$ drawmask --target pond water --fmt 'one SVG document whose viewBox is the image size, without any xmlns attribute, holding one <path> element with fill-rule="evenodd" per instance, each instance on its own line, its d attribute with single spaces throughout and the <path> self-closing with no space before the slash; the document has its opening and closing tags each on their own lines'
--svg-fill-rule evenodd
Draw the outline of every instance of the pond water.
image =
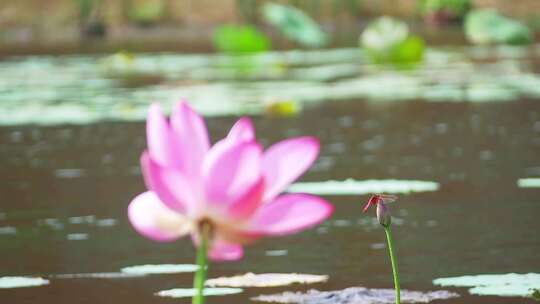
<svg viewBox="0 0 540 304">
<path fill-rule="evenodd" d="M 127 266 L 154 264 L 192 264 L 195 254 L 189 239 L 170 244 L 157 244 L 136 234 L 127 221 L 126 208 L 130 200 L 145 189 L 139 169 L 139 156 L 145 145 L 143 114 L 151 98 L 170 104 L 182 92 L 193 99 L 195 107 L 208 115 L 208 126 L 214 140 L 224 135 L 237 118 L 233 113 L 251 113 L 261 141 L 266 145 L 286 137 L 313 134 L 321 139 L 322 153 L 315 166 L 302 178 L 302 182 L 381 179 L 432 181 L 439 185 L 436 191 L 402 194 L 392 208 L 396 218 L 394 231 L 403 288 L 422 291 L 445 289 L 459 292 L 462 297 L 436 303 L 527 303 L 527 299 L 469 295 L 466 288 L 434 286 L 433 279 L 466 275 L 540 272 L 539 188 L 518 188 L 518 179 L 540 176 L 540 101 L 536 93 L 540 86 L 525 85 L 524 74 L 536 84 L 535 56 L 530 57 L 486 62 L 466 61 L 470 69 L 458 70 L 452 79 L 435 79 L 435 70 L 426 68 L 416 72 L 370 72 L 359 62 L 359 69 L 327 79 L 316 79 L 300 93 L 294 90 L 298 84 L 291 72 L 245 84 L 235 83 L 227 76 L 211 74 L 219 70 L 210 65 L 211 75 L 197 80 L 192 69 L 188 78 L 175 64 L 159 78 L 139 77 L 135 84 L 115 75 L 107 78 L 94 66 L 96 57 L 22 57 L 0 62 L 1 105 L 0 152 L 0 276 L 33 276 L 51 280 L 47 286 L 0 290 L 1 303 L 189 303 L 184 299 L 160 298 L 153 294 L 163 290 L 192 287 L 192 272 L 136 276 L 120 273 Z M 329 275 L 328 282 L 307 286 L 267 288 L 245 288 L 243 293 L 209 298 L 209 303 L 247 303 L 251 297 L 289 290 L 334 290 L 350 287 L 391 288 L 390 267 L 384 245 L 384 233 L 370 216 L 360 212 L 367 195 L 323 195 L 337 206 L 334 216 L 318 228 L 292 236 L 263 240 L 246 249 L 246 257 L 240 262 L 211 264 L 210 278 L 248 273 L 299 273 Z M 304 108 L 293 117 L 264 116 L 263 95 L 273 91 L 280 99 L 289 94 Z M 342 93 L 345 87 L 365 80 L 366 75 L 406 80 L 372 90 L 373 95 Z M 451 95 L 429 102 L 430 87 L 457 82 L 469 71 L 475 72 L 457 88 L 463 98 Z M 343 67 L 350 67 L 351 51 L 337 50 L 323 58 L 326 63 L 303 63 L 303 67 L 319 67 L 344 61 Z M 491 96 L 507 96 L 496 102 L 471 103 L 471 88 L 498 87 Z M 211 56 L 173 57 L 194 65 L 217 58 Z M 500 82 L 505 72 L 513 71 L 519 87 Z M 332 96 L 312 97 L 330 87 L 338 87 Z M 151 64 L 164 55 L 138 55 Z M 375 92 L 388 90 L 391 94 L 378 99 Z M 210 85 L 227 88 L 209 92 Z M 440 71 L 457 61 L 445 61 Z M 240 93 L 237 101 L 233 101 L 236 88 Z M 509 71 L 505 62 L 513 62 Z M 481 80 L 481 85 L 470 84 Z"/>
</svg>

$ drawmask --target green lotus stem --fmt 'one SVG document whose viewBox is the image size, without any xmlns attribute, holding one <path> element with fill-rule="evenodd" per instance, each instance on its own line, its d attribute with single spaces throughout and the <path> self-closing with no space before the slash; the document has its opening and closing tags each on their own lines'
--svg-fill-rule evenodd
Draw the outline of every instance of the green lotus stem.
<svg viewBox="0 0 540 304">
<path fill-rule="evenodd" d="M 204 287 L 207 275 L 208 267 L 208 263 L 207 254 L 209 238 L 211 228 L 209 224 L 202 224 L 201 227 L 200 240 L 200 244 L 197 251 L 197 261 L 198 269 L 195 275 L 194 282 L 194 289 L 196 289 L 196 293 L 192 299 L 192 304 L 204 304 Z"/>
<path fill-rule="evenodd" d="M 386 225 L 388 226 L 383 226 L 385 230 L 387 239 L 389 253 L 391 261 L 395 289 L 396 295 L 396 304 L 400 304 L 400 280 L 397 262 L 397 260 L 394 249 L 393 242 L 392 234 L 391 230 L 390 225 Z"/>
</svg>

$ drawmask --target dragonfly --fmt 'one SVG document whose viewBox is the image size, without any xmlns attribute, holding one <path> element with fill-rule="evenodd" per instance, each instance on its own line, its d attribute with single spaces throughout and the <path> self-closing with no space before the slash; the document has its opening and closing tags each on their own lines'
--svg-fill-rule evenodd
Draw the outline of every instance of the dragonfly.
<svg viewBox="0 0 540 304">
<path fill-rule="evenodd" d="M 363 212 L 366 213 L 370 206 L 375 205 L 382 201 L 386 203 L 395 201 L 399 198 L 398 197 L 394 195 L 384 194 L 373 194 L 370 198 L 365 206 L 364 205 Z"/>
</svg>

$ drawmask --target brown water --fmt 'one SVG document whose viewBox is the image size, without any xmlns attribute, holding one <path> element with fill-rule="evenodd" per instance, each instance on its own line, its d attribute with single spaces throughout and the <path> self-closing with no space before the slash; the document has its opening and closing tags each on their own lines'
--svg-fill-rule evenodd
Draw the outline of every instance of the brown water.
<svg viewBox="0 0 540 304">
<path fill-rule="evenodd" d="M 358 179 L 419 179 L 441 182 L 441 189 L 433 193 L 403 195 L 393 210 L 399 224 L 394 228 L 403 287 L 416 290 L 437 290 L 431 283 L 434 278 L 472 274 L 520 272 L 540 272 L 540 252 L 539 190 L 518 189 L 516 185 L 517 178 L 540 175 L 540 103 L 536 100 L 490 104 L 405 102 L 401 103 L 373 103 L 355 100 L 346 102 L 333 102 L 311 107 L 295 118 L 254 118 L 259 138 L 267 145 L 282 138 L 306 134 L 318 136 L 322 143 L 322 154 L 314 168 L 302 178 L 306 181 L 353 178 Z M 116 272 L 122 267 L 141 264 L 190 263 L 194 262 L 194 251 L 189 240 L 168 244 L 157 244 L 136 234 L 127 222 L 126 206 L 135 195 L 145 190 L 139 171 L 138 158 L 145 145 L 143 123 L 102 122 L 83 126 L 17 126 L 0 128 L 0 227 L 13 226 L 17 232 L 0 234 L 0 276 Z M 377 245 L 385 242 L 383 231 L 359 211 L 367 197 L 328 196 L 337 208 L 334 216 L 321 227 L 293 236 L 264 240 L 248 248 L 242 262 L 211 264 L 210 277 L 248 272 L 292 272 L 330 275 L 329 283 L 288 288 L 249 288 L 241 295 L 208 298 L 208 303 L 241 303 L 258 294 L 269 294 L 286 290 L 306 290 L 311 287 L 327 290 L 356 286 L 391 288 L 390 267 L 386 251 Z M 191 287 L 192 273 L 117 279 L 51 279 L 50 286 L 0 290 L 0 303 L 189 303 L 190 299 L 167 299 L 154 296 L 156 291 L 178 287 Z M 527 299 L 468 296 L 466 289 L 456 289 L 463 297 L 435 303 L 528 303 Z M 236 117 L 207 119 L 213 139 L 224 135 Z M 79 216 L 93 216 L 92 224 L 77 224 Z M 268 250 L 288 250 L 285 256 L 268 256 Z"/>
</svg>

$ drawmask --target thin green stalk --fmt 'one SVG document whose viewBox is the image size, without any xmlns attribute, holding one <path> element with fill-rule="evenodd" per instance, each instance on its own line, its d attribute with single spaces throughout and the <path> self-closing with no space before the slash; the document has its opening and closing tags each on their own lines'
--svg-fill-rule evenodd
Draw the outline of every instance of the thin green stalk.
<svg viewBox="0 0 540 304">
<path fill-rule="evenodd" d="M 391 262 L 393 273 L 394 282 L 396 294 L 396 304 L 400 304 L 400 281 L 398 268 L 396 255 L 395 254 L 393 243 L 392 233 L 391 232 L 390 225 L 386 226 L 383 226 L 385 230 L 387 238 L 388 246 Z"/>
<path fill-rule="evenodd" d="M 200 236 L 200 245 L 197 251 L 197 261 L 198 269 L 195 276 L 194 281 L 194 287 L 197 292 L 192 299 L 192 304 L 204 304 L 204 287 L 207 275 L 208 267 L 208 262 L 207 255 L 208 245 L 210 230 L 210 225 L 206 224 L 202 224 Z"/>
</svg>

